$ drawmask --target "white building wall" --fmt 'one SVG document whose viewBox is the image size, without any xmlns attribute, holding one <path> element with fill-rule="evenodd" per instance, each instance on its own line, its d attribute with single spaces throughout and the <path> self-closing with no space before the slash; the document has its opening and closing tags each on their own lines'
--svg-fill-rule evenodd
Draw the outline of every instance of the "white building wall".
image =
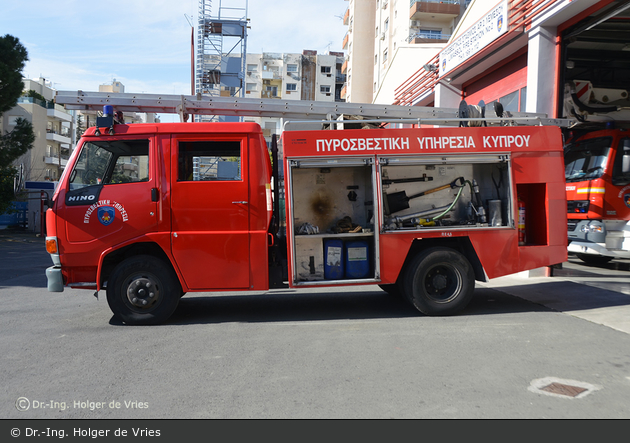
<svg viewBox="0 0 630 443">
<path fill-rule="evenodd" d="M 421 45 L 411 45 L 399 46 L 394 53 L 388 66 L 382 77 L 382 81 L 378 87 L 374 95 L 373 103 L 378 104 L 392 104 L 395 99 L 395 90 L 419 69 L 418 62 L 421 60 L 430 60 L 445 44 L 423 44 Z"/>
<path fill-rule="evenodd" d="M 555 91 L 554 89 L 556 74 L 556 65 L 554 62 L 556 55 L 556 39 L 557 29 L 553 27 L 548 28 L 539 26 L 529 32 L 528 49 L 527 91 L 526 112 L 544 113 L 550 116 L 554 115 L 555 102 L 554 104 Z"/>
<path fill-rule="evenodd" d="M 371 103 L 373 96 L 374 61 L 375 25 L 377 0 L 349 0 L 350 19 L 348 35 L 348 47 L 347 90 L 346 101 L 358 103 Z"/>
</svg>

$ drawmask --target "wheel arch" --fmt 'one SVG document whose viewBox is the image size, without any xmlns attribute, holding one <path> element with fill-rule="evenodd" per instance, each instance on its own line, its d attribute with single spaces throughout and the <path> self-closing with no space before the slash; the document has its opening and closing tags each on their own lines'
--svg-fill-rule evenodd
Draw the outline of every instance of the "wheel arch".
<svg viewBox="0 0 630 443">
<path fill-rule="evenodd" d="M 480 260 L 468 236 L 464 237 L 436 238 L 414 239 L 406 257 L 398 278 L 398 283 L 402 279 L 409 265 L 417 255 L 429 249 L 441 247 L 452 249 L 462 254 L 469 262 L 473 270 L 475 276 L 475 280 L 484 282 L 488 280 Z"/>
<path fill-rule="evenodd" d="M 126 259 L 134 256 L 143 255 L 148 255 L 159 259 L 171 268 L 183 286 L 181 279 L 177 270 L 173 265 L 169 257 L 159 244 L 152 242 L 138 242 L 116 249 L 112 250 L 105 254 L 101 262 L 99 276 L 99 288 L 104 288 L 106 283 L 114 269 L 117 265 Z"/>
</svg>

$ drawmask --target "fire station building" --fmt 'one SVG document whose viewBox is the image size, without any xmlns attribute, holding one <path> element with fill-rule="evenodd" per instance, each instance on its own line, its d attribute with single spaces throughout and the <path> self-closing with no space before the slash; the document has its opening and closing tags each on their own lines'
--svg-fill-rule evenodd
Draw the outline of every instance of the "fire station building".
<svg viewBox="0 0 630 443">
<path fill-rule="evenodd" d="M 428 106 L 457 108 L 462 98 L 470 105 L 478 104 L 482 99 L 487 105 L 498 100 L 505 111 L 543 113 L 553 118 L 574 117 L 573 106 L 568 106 L 565 98 L 579 99 L 578 108 L 587 113 L 589 106 L 623 106 L 626 102 L 630 79 L 630 2 L 611 0 L 521 0 L 477 1 L 470 4 L 446 45 L 432 58 L 426 61 L 421 68 L 399 86 L 395 92 L 395 103 L 408 106 Z"/>
</svg>

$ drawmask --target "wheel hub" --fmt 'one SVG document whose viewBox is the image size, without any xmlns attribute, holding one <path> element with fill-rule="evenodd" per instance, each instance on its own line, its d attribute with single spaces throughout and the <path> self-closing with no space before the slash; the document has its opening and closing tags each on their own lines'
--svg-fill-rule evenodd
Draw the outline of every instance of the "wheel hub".
<svg viewBox="0 0 630 443">
<path fill-rule="evenodd" d="M 156 303 L 157 299 L 158 291 L 154 283 L 150 278 L 142 277 L 132 281 L 129 285 L 127 291 L 127 299 L 133 306 L 144 309 L 149 308 Z"/>
<path fill-rule="evenodd" d="M 446 276 L 436 271 L 436 273 L 433 277 L 432 282 L 432 287 L 434 288 L 435 292 L 439 292 L 444 290 L 447 286 L 448 281 Z"/>
</svg>

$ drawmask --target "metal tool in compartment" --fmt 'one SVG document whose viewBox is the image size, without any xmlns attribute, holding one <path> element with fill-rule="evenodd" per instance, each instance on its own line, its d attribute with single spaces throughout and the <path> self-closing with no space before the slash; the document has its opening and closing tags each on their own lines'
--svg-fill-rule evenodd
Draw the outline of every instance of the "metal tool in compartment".
<svg viewBox="0 0 630 443">
<path fill-rule="evenodd" d="M 448 184 L 431 189 L 409 196 L 407 196 L 406 191 L 401 191 L 385 195 L 384 203 L 385 205 L 385 214 L 388 215 L 402 211 L 409 208 L 409 201 L 413 199 L 417 198 L 443 190 L 448 189 L 463 188 L 466 182 L 463 177 L 459 177 Z"/>
</svg>

